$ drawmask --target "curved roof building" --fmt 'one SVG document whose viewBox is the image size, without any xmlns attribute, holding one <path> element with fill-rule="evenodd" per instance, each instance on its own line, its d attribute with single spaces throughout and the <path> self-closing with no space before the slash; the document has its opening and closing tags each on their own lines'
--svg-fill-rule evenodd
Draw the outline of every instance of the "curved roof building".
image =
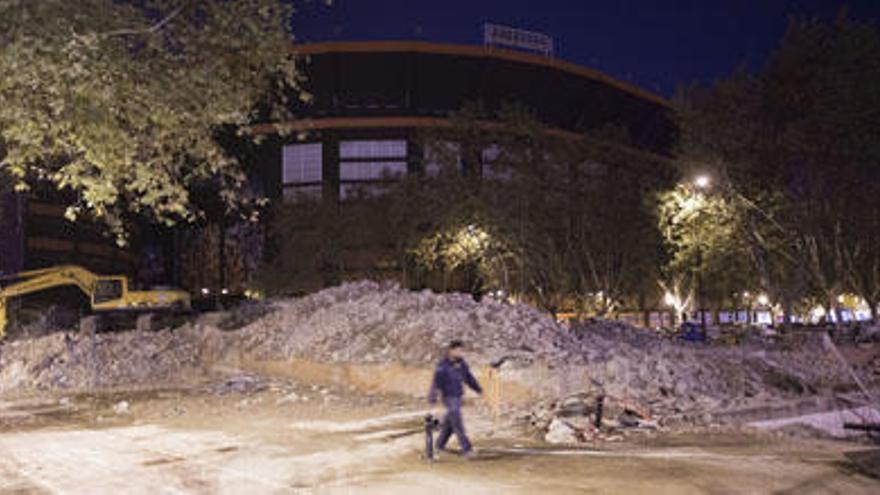
<svg viewBox="0 0 880 495">
<path fill-rule="evenodd" d="M 453 140 L 463 138 L 454 114 L 478 102 L 487 117 L 510 104 L 526 108 L 553 136 L 577 141 L 591 131 L 625 128 L 629 136 L 628 145 L 601 141 L 603 156 L 583 163 L 591 176 L 607 176 L 618 164 L 606 161 L 618 151 L 636 158 L 625 162 L 637 176 L 653 174 L 658 178 L 668 177 L 667 160 L 676 135 L 669 102 L 659 96 L 586 67 L 545 56 L 488 47 L 400 41 L 378 42 L 332 42 L 295 46 L 294 51 L 302 57 L 306 78 L 303 88 L 311 94 L 311 101 L 296 108 L 293 122 L 267 122 L 254 129 L 268 138 L 247 159 L 268 197 L 294 201 L 320 198 L 325 206 L 367 195 L 381 194 L 388 182 L 404 175 L 432 175 L 440 164 L 425 144 L 426 129 L 453 130 L 438 133 L 441 145 L 458 153 L 459 168 L 466 177 L 495 178 L 493 161 L 498 152 L 490 142 L 481 153 L 463 149 Z M 338 266 L 343 266 L 347 277 L 382 276 L 394 270 L 384 246 L 342 246 Z M 320 235 L 315 218 L 285 225 L 298 231 L 295 237 L 303 242 Z M 295 282 L 313 290 L 322 284 L 304 274 Z M 491 122 L 477 123 L 490 129 Z M 298 210 L 298 218 L 310 210 Z M 632 181 L 632 173 L 622 180 Z"/>
<path fill-rule="evenodd" d="M 668 154 L 676 135 L 668 100 L 635 86 L 614 79 L 598 71 L 545 56 L 487 47 L 403 41 L 373 42 L 330 42 L 296 46 L 294 51 L 305 59 L 306 89 L 314 98 L 298 109 L 295 123 L 268 123 L 257 127 L 258 132 L 271 135 L 277 132 L 276 124 L 288 124 L 298 131 L 306 131 L 306 141 L 277 137 L 260 158 L 271 196 L 294 197 L 338 192 L 344 200 L 347 186 L 378 179 L 388 173 L 411 173 L 422 152 L 411 142 L 418 129 L 449 126 L 448 116 L 475 101 L 491 112 L 507 102 L 527 107 L 552 132 L 574 136 L 612 124 L 626 128 L 635 147 L 658 158 Z"/>
</svg>

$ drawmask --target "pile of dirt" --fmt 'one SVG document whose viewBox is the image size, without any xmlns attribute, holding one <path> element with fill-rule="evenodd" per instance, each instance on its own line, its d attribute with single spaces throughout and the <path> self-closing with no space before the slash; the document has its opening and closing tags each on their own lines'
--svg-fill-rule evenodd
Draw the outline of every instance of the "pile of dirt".
<svg viewBox="0 0 880 495">
<path fill-rule="evenodd" d="M 131 332 L 100 334 L 90 337 L 67 333 L 57 333 L 40 338 L 11 341 L 0 347 L 0 392 L 21 389 L 69 389 L 80 390 L 90 388 L 147 388 L 180 385 L 201 374 L 202 357 L 210 340 L 205 332 L 188 328 L 146 334 Z"/>
<path fill-rule="evenodd" d="M 631 399 L 665 415 L 746 408 L 768 403 L 811 395 L 850 383 L 847 373 L 819 342 L 806 343 L 796 347 L 765 344 L 745 344 L 737 346 L 721 346 L 694 344 L 662 338 L 644 330 L 626 328 L 622 325 L 598 322 L 579 331 L 580 347 L 594 376 L 600 381 L 606 392 L 613 396 Z"/>
<path fill-rule="evenodd" d="M 409 291 L 392 284 L 363 282 L 346 284 L 299 299 L 276 302 L 275 311 L 232 335 L 234 349 L 265 360 L 304 357 L 325 362 L 430 364 L 440 357 L 444 345 L 453 338 L 466 341 L 474 365 L 504 362 L 500 370 L 523 369 L 536 365 L 552 368 L 556 376 L 546 387 L 551 401 L 582 392 L 607 395 L 611 401 L 623 401 L 656 415 L 690 423 L 708 422 L 717 415 L 796 399 L 851 384 L 848 374 L 817 341 L 788 346 L 754 342 L 732 347 L 689 343 L 664 338 L 657 333 L 618 322 L 594 320 L 566 331 L 547 315 L 525 305 L 513 305 L 489 299 L 478 303 L 467 295 Z"/>
<path fill-rule="evenodd" d="M 443 346 L 453 339 L 465 340 L 476 364 L 485 364 L 503 358 L 525 364 L 540 360 L 546 361 L 577 360 L 576 341 L 572 335 L 560 331 L 556 323 L 545 314 L 525 305 L 512 305 L 490 299 L 476 302 L 467 294 L 436 294 L 429 291 L 415 292 L 403 289 L 395 284 L 380 284 L 373 282 L 357 282 L 331 288 L 303 298 L 276 302 L 275 311 L 241 330 L 236 347 L 245 353 L 264 358 L 275 359 L 299 356 L 330 362 L 387 363 L 422 364 L 434 362 L 441 355 Z"/>
</svg>

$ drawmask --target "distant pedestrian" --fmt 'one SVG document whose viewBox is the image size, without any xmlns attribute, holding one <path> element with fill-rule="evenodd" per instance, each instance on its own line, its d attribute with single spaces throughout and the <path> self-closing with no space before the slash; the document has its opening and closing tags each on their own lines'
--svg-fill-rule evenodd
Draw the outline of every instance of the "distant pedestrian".
<svg viewBox="0 0 880 495">
<path fill-rule="evenodd" d="M 456 435 L 462 451 L 462 455 L 469 458 L 474 455 L 472 446 L 466 434 L 461 411 L 465 384 L 478 394 L 482 394 L 482 388 L 472 374 L 467 364 L 463 358 L 464 345 L 462 341 L 454 340 L 447 347 L 446 355 L 438 364 L 433 379 L 428 398 L 431 404 L 437 404 L 438 394 L 442 394 L 443 403 L 446 409 L 446 414 L 441 424 L 441 430 L 436 445 L 436 451 L 445 451 L 446 444 L 453 433 Z"/>
</svg>

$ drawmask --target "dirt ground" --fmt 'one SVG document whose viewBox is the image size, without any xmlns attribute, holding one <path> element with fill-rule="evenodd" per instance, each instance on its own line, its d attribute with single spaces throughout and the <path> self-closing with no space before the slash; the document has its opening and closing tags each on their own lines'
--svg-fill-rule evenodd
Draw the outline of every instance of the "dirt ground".
<svg viewBox="0 0 880 495">
<path fill-rule="evenodd" d="M 781 493 L 880 493 L 880 481 L 860 472 L 853 461 L 871 452 L 871 446 L 729 433 L 632 438 L 588 449 L 550 449 L 471 407 L 467 419 L 480 455 L 471 462 L 449 454 L 430 464 L 420 457 L 425 440 L 421 427 L 425 406 L 417 399 L 386 395 L 368 395 L 351 389 L 256 377 L 241 381 L 221 377 L 191 389 L 62 396 L 58 395 L 0 397 L 0 494 L 59 493 L 330 493 L 458 493 Z"/>
</svg>

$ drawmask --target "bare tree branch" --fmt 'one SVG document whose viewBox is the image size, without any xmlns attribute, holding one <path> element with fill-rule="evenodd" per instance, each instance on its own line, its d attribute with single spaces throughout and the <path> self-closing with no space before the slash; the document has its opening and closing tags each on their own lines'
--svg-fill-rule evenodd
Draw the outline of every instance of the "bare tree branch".
<svg viewBox="0 0 880 495">
<path fill-rule="evenodd" d="M 152 34 L 158 31 L 163 27 L 170 22 L 182 12 L 185 6 L 185 4 L 178 7 L 162 19 L 148 28 L 138 29 L 123 29 L 111 31 L 101 34 L 105 37 L 109 37 L 144 34 Z"/>
</svg>

